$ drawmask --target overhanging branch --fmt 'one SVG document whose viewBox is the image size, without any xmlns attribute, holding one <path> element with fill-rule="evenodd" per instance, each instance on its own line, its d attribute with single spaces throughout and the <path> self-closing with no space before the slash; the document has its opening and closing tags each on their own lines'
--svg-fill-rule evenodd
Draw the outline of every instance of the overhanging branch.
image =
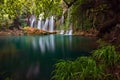
<svg viewBox="0 0 120 80">
<path fill-rule="evenodd" d="M 63 0 L 69 9 L 77 0 L 75 0 L 69 3 L 65 0 Z"/>
</svg>

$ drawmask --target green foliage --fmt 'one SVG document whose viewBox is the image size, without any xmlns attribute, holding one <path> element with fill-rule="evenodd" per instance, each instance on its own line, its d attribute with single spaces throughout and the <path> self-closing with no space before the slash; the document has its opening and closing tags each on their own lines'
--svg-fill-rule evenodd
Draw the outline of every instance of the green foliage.
<svg viewBox="0 0 120 80">
<path fill-rule="evenodd" d="M 74 71 L 71 70 L 75 70 L 71 68 L 74 68 L 72 66 L 73 62 L 68 60 L 66 61 L 62 60 L 56 64 L 55 65 L 56 68 L 54 72 L 53 71 L 54 77 L 53 75 L 52 79 L 59 80 L 72 80 L 73 79 L 72 74 Z"/>
<path fill-rule="evenodd" d="M 92 25 L 92 21 L 86 18 L 83 23 L 83 28 L 81 29 L 86 30 L 88 30 L 92 28 L 93 26 Z"/>
<path fill-rule="evenodd" d="M 47 14 L 48 15 L 50 15 L 60 13 L 61 9 L 61 7 L 59 5 L 61 4 L 61 0 L 5 0 L 1 3 L 0 4 L 0 11 L 1 9 L 0 15 L 3 16 L 4 14 L 8 14 L 9 16 L 9 17 L 13 18 L 24 13 L 33 13 L 37 15 L 37 16 L 41 13 L 43 12 Z"/>
<path fill-rule="evenodd" d="M 74 27 L 74 29 L 88 30 L 89 29 L 93 27 L 93 23 L 91 18 L 90 20 L 88 14 L 90 10 L 89 7 L 90 6 L 92 1 L 90 0 L 78 0 L 69 8 L 70 10 L 70 23 L 72 23 Z M 69 0 L 70 1 L 68 2 L 73 2 L 73 0 Z M 64 1 L 68 1 L 68 0 L 66 0 Z"/>
<path fill-rule="evenodd" d="M 115 46 L 108 45 L 103 47 L 102 47 L 98 49 L 93 52 L 93 56 L 96 60 L 101 62 L 102 63 L 106 64 L 108 66 L 112 66 L 110 67 L 114 66 L 120 62 L 120 56 L 115 50 Z"/>
<path fill-rule="evenodd" d="M 104 73 L 103 72 L 103 66 L 101 65 L 98 66 L 96 63 L 96 62 L 93 58 L 89 57 L 81 57 L 77 59 L 76 60 L 76 64 L 77 64 L 81 65 L 79 66 L 79 70 L 75 70 L 80 72 L 75 73 L 75 80 L 102 80 L 102 77 Z M 77 66 L 76 67 L 77 69 Z"/>
<path fill-rule="evenodd" d="M 53 75 L 52 79 L 59 80 L 118 80 L 117 76 L 115 75 L 120 73 L 115 72 L 111 73 L 109 71 L 111 68 L 113 71 L 117 69 L 120 69 L 120 53 L 119 55 L 116 51 L 116 47 L 107 43 L 104 42 L 100 40 L 98 42 L 101 44 L 99 48 L 98 49 L 93 51 L 91 57 L 80 57 L 73 61 L 68 60 L 64 61 L 66 60 L 61 60 L 57 63 L 55 65 L 55 69 L 52 74 L 53 74 Z"/>
<path fill-rule="evenodd" d="M 31 14 L 35 14 L 38 18 L 39 14 L 44 13 L 44 16 L 47 17 L 53 15 L 58 15 L 62 14 L 62 7 L 60 6 L 62 1 L 63 0 L 2 0 L 0 3 L 0 24 L 1 22 L 0 26 L 5 27 L 5 29 L 7 25 L 6 24 L 12 21 L 18 17 L 24 14 L 27 16 Z M 6 20 L 4 16 L 7 15 L 8 15 L 7 18 L 11 20 L 8 21 Z M 21 24 L 24 26 L 26 26 L 26 24 Z"/>
<path fill-rule="evenodd" d="M 6 78 L 4 79 L 6 80 L 14 80 L 12 78 L 8 77 Z"/>
<path fill-rule="evenodd" d="M 97 66 L 95 60 L 94 60 L 90 57 L 81 57 L 79 58 L 74 61 L 68 61 L 70 60 L 65 61 L 63 60 L 58 63 L 55 64 L 55 70 L 54 70 L 52 79 L 59 80 L 102 80 L 103 72 L 103 67 L 101 66 Z"/>
<path fill-rule="evenodd" d="M 0 17 L 0 29 L 4 29 L 8 28 L 10 23 L 11 23 L 9 17 L 8 19 L 8 15 L 3 15 L 5 16 Z M 4 27 L 5 26 L 7 27 Z"/>
</svg>

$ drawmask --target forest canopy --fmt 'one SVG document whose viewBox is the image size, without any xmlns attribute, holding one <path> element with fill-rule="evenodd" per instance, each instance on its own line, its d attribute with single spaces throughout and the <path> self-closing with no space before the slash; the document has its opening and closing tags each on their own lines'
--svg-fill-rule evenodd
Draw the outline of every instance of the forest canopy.
<svg viewBox="0 0 120 80">
<path fill-rule="evenodd" d="M 21 14 L 26 13 L 26 14 L 29 13 L 33 14 L 33 13 L 37 15 L 40 15 L 38 14 L 45 12 L 43 13 L 52 14 L 56 14 L 56 12 L 60 12 L 60 8 L 61 9 L 59 5 L 61 4 L 61 0 L 30 0 L 32 1 L 28 0 L 1 0 L 0 3 L 0 7 L 1 13 L 0 11 L 0 16 L 2 16 L 6 14 L 10 15 L 8 16 L 12 18 Z"/>
</svg>

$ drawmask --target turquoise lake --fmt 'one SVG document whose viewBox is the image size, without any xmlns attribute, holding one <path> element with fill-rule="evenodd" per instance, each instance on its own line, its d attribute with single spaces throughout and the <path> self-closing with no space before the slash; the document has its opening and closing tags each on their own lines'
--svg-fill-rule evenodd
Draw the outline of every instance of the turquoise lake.
<svg viewBox="0 0 120 80">
<path fill-rule="evenodd" d="M 1 36 L 0 39 L 0 80 L 50 80 L 51 77 L 51 73 L 54 69 L 54 65 L 58 60 L 63 59 L 69 59 L 73 60 L 81 56 L 89 56 L 91 51 L 95 49 L 95 39 L 87 37 L 76 36 L 62 35 L 42 35 L 40 36 Z"/>
</svg>

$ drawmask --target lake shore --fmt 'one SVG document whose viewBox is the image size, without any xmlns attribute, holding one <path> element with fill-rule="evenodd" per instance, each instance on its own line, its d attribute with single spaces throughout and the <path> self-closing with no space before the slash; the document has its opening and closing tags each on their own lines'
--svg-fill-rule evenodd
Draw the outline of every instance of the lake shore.
<svg viewBox="0 0 120 80">
<path fill-rule="evenodd" d="M 9 30 L 11 29 L 1 30 L 0 32 L 0 36 L 16 36 L 29 35 L 40 35 L 53 34 L 58 34 L 56 33 L 60 34 L 57 32 L 50 32 L 42 30 L 36 29 L 38 28 L 25 27 L 26 28 L 17 29 Z M 92 37 L 97 37 L 96 33 L 98 32 L 92 31 L 77 31 L 73 33 L 73 35 L 78 36 Z"/>
<path fill-rule="evenodd" d="M 7 29 L 7 30 L 0 31 L 0 36 L 20 36 L 24 35 L 23 30 L 19 29 L 20 30 L 16 29 L 12 29 L 14 30 Z"/>
</svg>

